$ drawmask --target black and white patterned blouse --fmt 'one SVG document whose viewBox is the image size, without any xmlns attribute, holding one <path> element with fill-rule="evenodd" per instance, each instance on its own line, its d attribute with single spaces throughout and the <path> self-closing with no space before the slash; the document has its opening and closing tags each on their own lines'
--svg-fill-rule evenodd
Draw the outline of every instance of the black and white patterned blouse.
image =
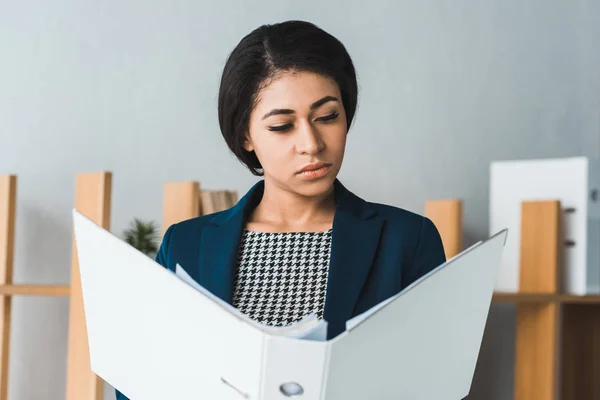
<svg viewBox="0 0 600 400">
<path fill-rule="evenodd" d="M 239 252 L 234 291 L 233 305 L 251 318 L 263 324 L 274 326 L 284 326 L 299 320 L 314 311 L 320 319 L 323 314 L 329 268 L 332 230 L 319 232 L 272 233 L 251 231 L 246 229 L 243 234 Z"/>
</svg>

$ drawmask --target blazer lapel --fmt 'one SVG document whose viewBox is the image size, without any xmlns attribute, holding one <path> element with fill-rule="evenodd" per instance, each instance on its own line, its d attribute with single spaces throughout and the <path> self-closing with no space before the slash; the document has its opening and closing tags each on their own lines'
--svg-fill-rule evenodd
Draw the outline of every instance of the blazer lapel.
<svg viewBox="0 0 600 400">
<path fill-rule="evenodd" d="M 334 217 L 329 274 L 324 314 L 324 319 L 328 321 L 330 337 L 344 330 L 346 321 L 352 317 L 360 294 L 374 260 L 384 222 L 366 202 L 345 189 L 341 183 L 336 180 L 336 195 L 337 209 Z"/>
<path fill-rule="evenodd" d="M 262 181 L 254 185 L 242 199 L 233 207 L 215 215 L 208 226 L 204 230 L 201 235 L 199 250 L 199 283 L 218 297 L 230 304 L 233 302 L 233 295 L 239 247 L 243 230 L 248 213 L 254 208 L 262 196 L 264 185 Z"/>
</svg>

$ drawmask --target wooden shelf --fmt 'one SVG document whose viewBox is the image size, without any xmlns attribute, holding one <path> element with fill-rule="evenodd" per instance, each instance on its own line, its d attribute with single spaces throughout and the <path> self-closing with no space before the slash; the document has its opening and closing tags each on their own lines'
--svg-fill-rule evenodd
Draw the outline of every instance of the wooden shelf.
<svg viewBox="0 0 600 400">
<path fill-rule="evenodd" d="M 600 304 L 600 295 L 577 296 L 575 295 L 559 295 L 559 301 L 563 303 L 574 304 Z"/>
<path fill-rule="evenodd" d="M 528 293 L 502 293 L 496 292 L 493 297 L 493 302 L 525 303 L 553 303 L 551 302 L 570 304 L 600 304 L 600 295 L 588 295 L 582 296 L 566 294 L 550 294 Z"/>
<path fill-rule="evenodd" d="M 521 303 L 526 302 L 538 303 L 551 302 L 556 302 L 556 295 L 550 294 L 524 293 L 494 293 L 492 301 L 495 302 Z"/>
<path fill-rule="evenodd" d="M 70 285 L 34 285 L 4 284 L 0 286 L 0 295 L 19 295 L 42 296 L 70 296 Z"/>
</svg>

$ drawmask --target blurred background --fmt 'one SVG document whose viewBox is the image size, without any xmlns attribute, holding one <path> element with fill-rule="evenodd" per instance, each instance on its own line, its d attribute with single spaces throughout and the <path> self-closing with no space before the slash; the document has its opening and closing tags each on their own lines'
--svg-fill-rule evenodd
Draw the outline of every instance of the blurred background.
<svg viewBox="0 0 600 400">
<path fill-rule="evenodd" d="M 75 176 L 83 172 L 105 170 L 113 171 L 111 229 L 120 234 L 134 218 L 161 221 L 163 183 L 171 181 L 198 180 L 204 189 L 234 189 L 243 195 L 256 180 L 229 152 L 218 128 L 216 101 L 220 74 L 227 56 L 242 37 L 261 24 L 297 19 L 311 21 L 342 40 L 354 60 L 360 84 L 358 111 L 348 139 L 347 151 L 340 178 L 349 189 L 370 201 L 387 203 L 421 213 L 427 198 L 461 198 L 464 202 L 464 247 L 488 236 L 490 162 L 503 160 L 600 155 L 600 1 L 514 0 L 296 1 L 101 0 L 0 1 L 0 174 L 16 174 L 18 178 L 14 282 L 61 284 L 71 281 L 71 210 L 73 206 Z M 13 304 L 8 398 L 12 400 L 65 399 L 69 298 L 15 297 Z M 505 400 L 513 398 L 515 310 L 512 304 L 493 304 L 469 399 Z M 114 399 L 114 392 L 107 387 L 105 399 Z"/>
</svg>

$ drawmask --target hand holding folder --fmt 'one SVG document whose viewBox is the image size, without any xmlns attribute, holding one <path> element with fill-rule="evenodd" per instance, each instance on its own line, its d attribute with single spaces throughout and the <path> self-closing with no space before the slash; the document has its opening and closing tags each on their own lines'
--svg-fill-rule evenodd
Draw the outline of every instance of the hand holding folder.
<svg viewBox="0 0 600 400">
<path fill-rule="evenodd" d="M 503 230 L 486 241 L 478 243 L 440 266 L 398 294 L 347 322 L 346 331 L 332 339 L 325 341 L 326 322 L 310 316 L 291 327 L 269 327 L 256 323 L 197 284 L 180 265 L 174 274 L 74 210 L 75 232 L 80 268 L 92 368 L 96 373 L 132 400 L 197 399 L 282 399 L 332 400 L 365 399 L 457 400 L 464 398 L 469 392 L 493 292 L 494 284 L 507 233 Z"/>
</svg>

